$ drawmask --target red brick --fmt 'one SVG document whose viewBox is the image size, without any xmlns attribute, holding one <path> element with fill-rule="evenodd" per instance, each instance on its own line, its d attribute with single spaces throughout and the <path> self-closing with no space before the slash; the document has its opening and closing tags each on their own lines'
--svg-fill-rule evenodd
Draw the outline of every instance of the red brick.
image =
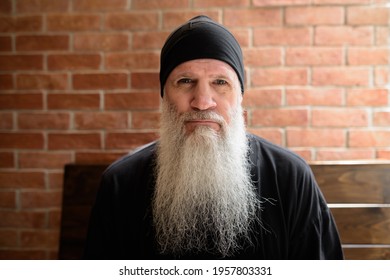
<svg viewBox="0 0 390 280">
<path fill-rule="evenodd" d="M 64 54 L 60 55 L 48 55 L 47 62 L 49 70 L 73 70 L 94 69 L 99 69 L 101 64 L 101 56 L 98 54 Z"/>
<path fill-rule="evenodd" d="M 0 112 L 0 128 L 1 130 L 12 129 L 14 127 L 13 114 L 14 113 L 8 112 Z"/>
<path fill-rule="evenodd" d="M 16 206 L 16 192 L 14 191 L 2 191 L 1 189 L 0 194 L 0 208 L 15 208 Z M 0 247 L 1 245 L 1 239 L 2 241 L 1 234 L 1 229 L 0 232 Z"/>
<path fill-rule="evenodd" d="M 41 74 L 35 73 L 37 74 L 21 74 L 17 75 L 17 88 L 20 89 L 33 89 L 31 90 L 38 89 L 59 90 L 63 90 L 69 88 L 68 81 L 68 74 Z"/>
<path fill-rule="evenodd" d="M 33 208 L 50 208 L 55 207 L 59 208 L 61 207 L 62 199 L 62 192 L 61 190 L 58 190 L 54 191 L 22 191 L 20 194 L 20 201 L 21 207 L 22 209 Z"/>
<path fill-rule="evenodd" d="M 376 88 L 374 89 L 367 89 L 361 88 L 359 89 L 351 89 L 347 91 L 347 95 L 346 102 L 348 106 L 387 106 L 388 102 L 389 102 L 388 95 L 388 91 L 385 89 Z"/>
<path fill-rule="evenodd" d="M 15 164 L 14 153 L 10 152 L 0 152 L 0 168 L 11 168 L 15 167 Z"/>
<path fill-rule="evenodd" d="M 150 0 L 146 1 L 142 0 L 132 0 L 131 4 L 131 8 L 134 9 L 138 9 L 142 10 L 145 9 L 172 9 L 185 8 L 189 8 L 189 5 L 188 0 L 163 0 L 165 1 L 157 0 Z M 195 5 L 196 7 L 196 2 Z"/>
<path fill-rule="evenodd" d="M 47 29 L 50 31 L 82 31 L 99 30 L 101 23 L 101 19 L 99 15 L 95 14 L 48 14 L 47 17 Z"/>
<path fill-rule="evenodd" d="M 372 0 L 312 0 L 313 4 L 320 4 L 318 5 L 325 4 L 335 4 L 339 5 L 343 4 L 345 5 L 358 4 L 369 4 L 373 2 Z M 376 1 L 383 1 L 381 0 L 373 0 Z"/>
<path fill-rule="evenodd" d="M 28 32 L 37 32 L 42 30 L 43 23 L 42 16 L 37 16 L 33 15 L 35 16 L 10 16 L 0 17 L 0 32 L 3 33 Z"/>
<path fill-rule="evenodd" d="M 8 133 L 0 133 L 0 147 L 2 148 L 17 149 L 42 149 L 44 145 L 44 138 L 42 133 L 32 133 L 14 132 L 10 132 Z"/>
<path fill-rule="evenodd" d="M 100 90 L 109 89 L 124 89 L 128 87 L 128 75 L 123 73 L 105 73 L 107 74 L 99 73 L 92 73 L 88 74 L 73 74 L 73 89 L 96 89 Z"/>
<path fill-rule="evenodd" d="M 350 147 L 389 147 L 390 145 L 390 131 L 384 130 L 353 130 L 349 132 L 349 143 L 348 143 Z"/>
<path fill-rule="evenodd" d="M 312 1 L 310 0 L 253 0 L 253 5 L 256 6 L 283 6 L 298 5 L 311 4 Z"/>
<path fill-rule="evenodd" d="M 0 90 L 9 90 L 14 88 L 14 86 L 13 75 L 9 74 L 0 74 Z M 1 101 L 0 103 L 1 105 Z"/>
<path fill-rule="evenodd" d="M 225 10 L 224 17 L 224 24 L 228 27 L 233 27 L 242 26 L 246 27 L 267 26 L 282 26 L 282 11 L 279 9 L 265 9 L 257 8 L 255 9 L 229 9 Z"/>
<path fill-rule="evenodd" d="M 383 87 L 388 86 L 388 84 L 390 81 L 390 73 L 388 65 L 387 67 L 375 67 L 374 74 L 374 85 L 376 86 Z"/>
<path fill-rule="evenodd" d="M 159 80 L 159 75 L 158 73 L 150 72 L 132 72 L 131 75 L 131 87 L 135 89 L 159 89 L 160 85 Z"/>
<path fill-rule="evenodd" d="M 386 159 L 390 160 L 390 151 L 388 150 L 378 150 L 377 153 L 376 158 L 379 159 Z"/>
<path fill-rule="evenodd" d="M 336 109 L 316 109 L 312 110 L 312 114 L 311 118 L 312 126 L 316 127 L 351 127 L 368 126 L 368 114 L 367 110 L 361 109 L 350 109 L 346 108 L 340 109 Z"/>
<path fill-rule="evenodd" d="M 384 46 L 388 47 L 389 43 L 389 40 L 388 35 L 390 32 L 390 28 L 388 27 L 378 27 L 377 25 L 376 30 L 376 36 L 375 45 L 380 46 Z"/>
<path fill-rule="evenodd" d="M 160 118 L 160 113 L 158 112 L 140 112 L 134 111 L 136 112 L 132 112 L 132 123 L 131 127 L 137 129 L 155 129 L 159 128 Z"/>
<path fill-rule="evenodd" d="M 17 12 L 22 13 L 34 13 L 55 12 L 61 12 L 68 11 L 70 2 L 67 0 L 58 0 L 54 1 L 50 0 L 18 0 L 16 4 L 16 8 Z"/>
<path fill-rule="evenodd" d="M 279 109 L 263 109 L 253 110 L 252 115 L 252 119 L 251 125 L 256 126 L 278 126 L 282 127 L 289 126 L 308 126 L 308 111 L 304 109 L 291 109 L 281 108 Z"/>
<path fill-rule="evenodd" d="M 300 88 L 302 89 L 286 89 L 286 101 L 287 105 L 292 105 L 294 106 L 299 105 L 322 106 L 342 106 L 344 98 L 344 94 L 342 89 L 322 89 L 318 88 L 312 89 Z"/>
<path fill-rule="evenodd" d="M 81 10 L 82 11 L 105 11 L 118 10 L 122 10 L 126 9 L 127 5 L 127 0 L 112 0 L 108 1 L 104 0 L 78 0 L 73 3 L 73 9 L 77 11 Z"/>
<path fill-rule="evenodd" d="M 105 28 L 109 29 L 118 30 L 124 30 L 128 31 L 137 30 L 137 31 L 142 30 L 156 30 L 159 26 L 159 17 L 157 12 L 133 12 L 131 13 L 118 13 L 108 14 L 106 18 L 105 24 Z"/>
<path fill-rule="evenodd" d="M 63 169 L 64 165 L 72 161 L 72 157 L 71 153 L 57 152 L 20 152 L 18 158 L 18 165 L 22 168 L 33 168 L 56 169 Z"/>
<path fill-rule="evenodd" d="M 2 171 L 0 174 L 0 188 L 9 189 L 9 188 L 16 189 L 43 189 L 45 186 L 45 175 L 43 172 L 11 171 Z"/>
<path fill-rule="evenodd" d="M 54 190 L 56 190 L 63 189 L 63 185 L 64 179 L 63 168 L 61 171 L 57 172 L 53 170 L 49 170 L 52 172 L 49 172 L 48 176 L 47 189 Z M 72 153 L 73 155 L 73 152 L 69 152 Z M 72 162 L 74 162 L 73 159 Z"/>
<path fill-rule="evenodd" d="M 368 86 L 370 82 L 370 70 L 367 68 L 341 67 L 340 68 L 334 67 L 325 67 L 321 68 L 319 67 L 317 68 L 313 68 L 312 73 L 312 84 L 316 86 L 327 86 L 325 85 L 334 86 Z"/>
<path fill-rule="evenodd" d="M 69 50 L 69 35 L 20 35 L 16 37 L 16 50 L 21 51 L 58 51 L 62 50 L 64 51 Z"/>
<path fill-rule="evenodd" d="M 388 7 L 372 7 L 367 6 L 363 7 L 348 7 L 347 12 L 347 24 L 352 25 L 388 25 L 390 18 L 390 12 Z"/>
<path fill-rule="evenodd" d="M 311 32 L 309 28 L 303 27 L 288 27 L 283 28 L 258 28 L 254 29 L 253 34 L 253 38 L 254 46 L 275 45 L 303 46 L 311 44 Z"/>
<path fill-rule="evenodd" d="M 12 40 L 11 36 L 0 36 L 0 52 L 7 52 L 12 51 Z"/>
<path fill-rule="evenodd" d="M 344 54 L 342 48 L 323 48 L 319 47 L 315 48 L 309 47 L 296 47 L 292 48 L 287 48 L 285 56 L 286 64 L 288 66 L 316 65 L 342 65 L 344 61 Z"/>
<path fill-rule="evenodd" d="M 168 37 L 170 33 L 170 32 L 153 31 L 149 31 L 145 32 L 144 31 L 140 32 L 134 32 L 132 35 L 132 48 L 135 49 L 145 50 L 150 49 L 160 49 L 163 45 L 165 41 Z"/>
<path fill-rule="evenodd" d="M 63 94 L 49 94 L 47 97 L 47 105 L 49 109 L 58 109 L 85 110 L 100 109 L 100 95 L 95 93 L 84 94 L 80 93 L 71 93 L 69 94 L 65 93 Z"/>
<path fill-rule="evenodd" d="M 282 91 L 278 89 L 255 89 L 251 88 L 246 91 L 245 90 L 243 101 L 243 106 L 249 108 L 256 107 L 260 107 L 281 106 L 282 104 Z"/>
<path fill-rule="evenodd" d="M 105 106 L 105 109 L 115 110 L 120 109 L 128 110 L 129 109 L 159 109 L 160 95 L 156 92 L 135 92 L 133 93 L 109 93 L 104 96 L 105 100 L 104 102 Z"/>
<path fill-rule="evenodd" d="M 257 48 L 255 49 L 247 49 L 243 51 L 244 53 L 244 63 L 246 67 L 270 66 L 280 66 L 282 63 L 282 49 L 280 48 Z"/>
<path fill-rule="evenodd" d="M 18 113 L 18 127 L 21 129 L 68 129 L 70 126 L 70 113 L 54 113 L 48 112 L 50 113 Z"/>
<path fill-rule="evenodd" d="M 348 51 L 348 64 L 353 65 L 388 65 L 389 63 L 389 54 L 390 52 L 388 47 L 384 48 L 349 48 Z"/>
<path fill-rule="evenodd" d="M 249 0 L 195 0 L 193 4 L 195 8 L 199 8 L 218 7 L 224 8 L 229 7 L 242 7 L 249 6 L 250 2 Z M 139 0 L 137 1 L 141 1 L 143 0 Z"/>
<path fill-rule="evenodd" d="M 239 43 L 242 48 L 245 48 L 250 46 L 251 44 L 252 46 L 252 32 L 250 29 L 246 28 L 244 29 L 236 28 L 231 27 L 230 30 L 236 39 Z"/>
<path fill-rule="evenodd" d="M 106 138 L 106 148 L 109 149 L 133 149 L 142 145 L 146 144 L 155 140 L 159 138 L 158 137 L 157 133 L 151 132 L 138 133 L 134 133 L 128 132 L 130 133 L 107 133 Z"/>
<path fill-rule="evenodd" d="M 315 7 L 309 6 L 303 7 L 287 7 L 285 12 L 286 24 L 291 25 L 342 25 L 344 22 L 344 11 L 343 7 L 326 6 L 324 7 L 319 6 Z"/>
<path fill-rule="evenodd" d="M 128 112 L 80 112 L 75 114 L 74 118 L 75 128 L 80 130 L 83 129 L 121 129 L 128 128 Z"/>
<path fill-rule="evenodd" d="M 298 155 L 302 158 L 307 161 L 309 161 L 313 159 L 313 151 L 309 148 L 289 148 L 292 152 Z"/>
<path fill-rule="evenodd" d="M 36 93 L 26 93 L 10 94 L 6 94 L 2 93 L 1 95 L 0 93 L 0 109 L 42 109 L 43 107 L 43 98 L 42 94 Z"/>
<path fill-rule="evenodd" d="M 386 110 L 384 111 L 380 110 L 382 111 L 376 111 L 374 112 L 373 121 L 373 125 L 376 126 L 384 126 L 389 127 L 390 125 L 390 111 Z"/>
<path fill-rule="evenodd" d="M 48 212 L 48 229 L 53 229 L 57 230 L 60 228 L 61 224 L 61 209 L 50 209 Z"/>
<path fill-rule="evenodd" d="M 302 68 L 259 68 L 252 70 L 251 76 L 251 82 L 253 86 L 261 86 L 292 85 L 306 85 L 308 81 L 308 74 L 306 69 Z"/>
<path fill-rule="evenodd" d="M 258 136 L 268 140 L 277 145 L 278 145 L 282 146 L 284 137 L 283 133 L 281 129 L 269 128 L 248 128 L 248 131 Z"/>
<path fill-rule="evenodd" d="M 96 33 L 82 33 L 80 34 L 74 34 L 74 49 L 80 51 L 116 51 L 127 50 L 129 47 L 129 38 L 127 34 L 122 34 L 110 33 L 106 34 Z"/>
<path fill-rule="evenodd" d="M 0 14 L 11 14 L 12 10 L 12 0 L 2 0 L 4 1 L 0 1 Z"/>
<path fill-rule="evenodd" d="M 44 231 L 23 231 L 22 230 L 20 239 L 21 241 L 21 246 L 24 248 L 46 248 L 44 249 L 50 248 L 54 249 L 57 248 L 59 242 L 59 238 L 60 234 L 58 230 L 49 230 L 51 231 L 46 230 Z"/>
<path fill-rule="evenodd" d="M 138 68 L 145 69 L 158 69 L 160 60 L 160 54 L 155 52 L 133 52 L 131 53 L 116 53 L 106 54 L 105 59 L 105 65 L 107 69 L 140 69 Z"/>
<path fill-rule="evenodd" d="M 355 45 L 372 45 L 373 41 L 373 28 L 369 27 L 356 27 L 344 26 L 336 27 L 320 26 L 316 28 L 315 37 L 315 44 L 318 45 L 332 46 Z"/>
<path fill-rule="evenodd" d="M 193 10 L 169 10 L 164 12 L 163 17 L 163 28 L 168 29 L 171 31 L 176 28 L 180 25 L 192 18 L 199 15 L 199 11 Z M 221 23 L 220 16 L 220 12 L 216 10 L 206 10 L 201 14 L 205 15 L 218 22 Z"/>
<path fill-rule="evenodd" d="M 31 228 L 44 228 L 46 224 L 46 213 L 42 212 L 22 211 L 0 210 L 0 214 L 2 218 L 0 220 L 0 227 L 4 227 Z"/>
<path fill-rule="evenodd" d="M 43 68 L 43 55 L 0 55 L 0 71 L 5 71 L 26 70 L 42 70 Z"/>
<path fill-rule="evenodd" d="M 18 246 L 19 235 L 17 230 L 11 229 L 1 229 L 0 232 L 0 247 L 14 247 Z"/>
<path fill-rule="evenodd" d="M 101 148 L 101 137 L 99 133 L 49 133 L 48 138 L 48 148 L 51 150 L 67 150 L 88 149 L 97 149 Z"/>
<path fill-rule="evenodd" d="M 105 152 L 101 151 L 103 152 L 77 152 L 76 155 L 76 163 L 85 164 L 107 164 L 107 165 L 127 154 L 127 152 Z"/>
<path fill-rule="evenodd" d="M 296 128 L 292 128 L 287 130 L 287 146 L 290 147 L 344 147 L 346 143 L 346 137 L 345 133 L 343 129 L 308 129 Z"/>
<path fill-rule="evenodd" d="M 340 161 L 347 160 L 363 160 L 374 159 L 375 154 L 373 150 L 371 149 L 328 149 L 330 150 L 326 149 L 324 150 L 320 150 L 316 152 L 316 160 L 323 161 L 337 161 L 342 160 Z"/>
</svg>

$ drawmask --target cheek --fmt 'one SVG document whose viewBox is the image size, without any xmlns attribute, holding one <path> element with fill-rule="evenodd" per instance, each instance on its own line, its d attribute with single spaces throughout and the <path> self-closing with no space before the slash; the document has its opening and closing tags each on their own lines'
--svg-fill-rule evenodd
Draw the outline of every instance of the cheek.
<svg viewBox="0 0 390 280">
<path fill-rule="evenodd" d="M 241 102 L 242 98 L 238 98 L 234 97 L 234 98 L 228 100 L 224 100 L 224 102 L 220 102 L 220 105 L 218 109 L 219 112 L 224 118 L 227 123 L 230 124 L 230 119 L 232 114 L 234 110 L 236 110 L 238 106 L 241 106 Z"/>
<path fill-rule="evenodd" d="M 169 104 L 173 105 L 176 109 L 178 113 L 186 112 L 189 110 L 190 106 L 190 101 L 185 98 L 185 96 L 181 95 L 168 94 L 164 95 L 164 97 Z"/>
</svg>

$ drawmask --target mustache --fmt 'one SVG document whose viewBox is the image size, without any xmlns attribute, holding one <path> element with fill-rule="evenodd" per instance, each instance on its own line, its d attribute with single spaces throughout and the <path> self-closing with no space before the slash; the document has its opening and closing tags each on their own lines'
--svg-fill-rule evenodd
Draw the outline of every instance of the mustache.
<svg viewBox="0 0 390 280">
<path fill-rule="evenodd" d="M 224 118 L 219 114 L 213 111 L 195 111 L 191 112 L 185 112 L 180 115 L 180 120 L 183 122 L 191 121 L 196 120 L 210 120 L 215 122 L 221 125 L 221 126 L 225 126 L 226 122 Z"/>
</svg>

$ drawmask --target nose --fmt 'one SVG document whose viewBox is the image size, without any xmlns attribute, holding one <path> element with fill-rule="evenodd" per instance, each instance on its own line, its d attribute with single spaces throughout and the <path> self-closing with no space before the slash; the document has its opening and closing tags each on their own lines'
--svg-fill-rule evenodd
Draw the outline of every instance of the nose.
<svg viewBox="0 0 390 280">
<path fill-rule="evenodd" d="M 194 89 L 192 99 L 190 104 L 192 109 L 198 111 L 210 110 L 215 109 L 217 105 L 213 97 L 214 96 L 212 87 L 207 83 L 204 83 L 198 82 Z"/>
</svg>

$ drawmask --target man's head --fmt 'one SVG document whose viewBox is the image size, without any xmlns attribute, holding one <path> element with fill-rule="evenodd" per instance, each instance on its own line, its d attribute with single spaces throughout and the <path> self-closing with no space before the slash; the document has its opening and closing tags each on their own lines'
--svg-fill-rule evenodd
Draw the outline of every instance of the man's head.
<svg viewBox="0 0 390 280">
<path fill-rule="evenodd" d="M 169 36 L 164 45 L 161 52 L 160 65 L 160 82 L 161 96 L 164 96 L 164 85 L 170 73 L 175 67 L 184 62 L 197 59 L 207 58 L 220 60 L 230 65 L 236 73 L 241 85 L 241 92 L 244 93 L 244 69 L 242 52 L 239 44 L 235 38 L 226 28 L 212 20 L 206 16 L 197 16 L 179 27 Z"/>
<path fill-rule="evenodd" d="M 189 253 L 211 253 L 220 256 L 228 256 L 240 249 L 242 240 L 249 240 L 250 229 L 259 205 L 257 197 L 253 189 L 250 174 L 250 166 L 247 158 L 248 150 L 243 113 L 241 105 L 243 84 L 236 69 L 216 55 L 212 58 L 197 57 L 193 59 L 185 53 L 197 52 L 192 48 L 179 48 L 180 43 L 172 42 L 172 34 L 166 44 L 173 44 L 182 57 L 191 58 L 178 63 L 167 73 L 163 74 L 163 95 L 160 139 L 157 153 L 156 188 L 153 203 L 153 216 L 159 245 L 162 252 L 179 255 Z M 209 47 L 219 45 L 209 53 L 223 52 L 227 46 L 209 42 Z M 203 36 L 199 32 L 208 32 L 207 28 L 194 34 L 197 38 Z M 207 19 L 207 24 L 216 24 Z M 191 40 L 191 33 L 186 35 Z M 208 40 L 214 40 L 211 36 Z"/>
</svg>

